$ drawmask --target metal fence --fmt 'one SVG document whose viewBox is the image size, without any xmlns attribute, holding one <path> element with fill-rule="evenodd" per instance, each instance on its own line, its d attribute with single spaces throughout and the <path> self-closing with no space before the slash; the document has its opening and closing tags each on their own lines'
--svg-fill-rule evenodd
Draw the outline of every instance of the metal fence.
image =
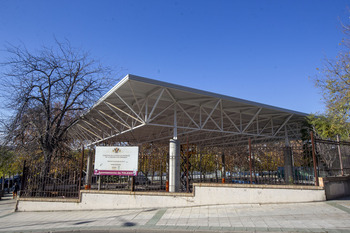
<svg viewBox="0 0 350 233">
<path fill-rule="evenodd" d="M 181 145 L 181 172 L 180 179 L 181 181 L 180 192 L 191 192 L 193 187 L 193 183 L 227 183 L 250 184 L 285 184 L 314 185 L 314 174 L 311 142 L 293 141 L 287 148 L 282 142 L 257 142 L 251 141 L 250 146 L 248 140 L 246 145 L 238 145 L 224 148 L 220 147 L 202 148 L 196 145 L 186 144 Z M 141 148 L 139 159 L 139 175 L 135 177 L 134 191 L 167 191 L 166 186 L 168 178 L 168 145 L 146 145 Z M 130 177 L 102 176 L 100 177 L 94 177 L 91 188 L 103 190 L 132 190 L 132 181 Z M 292 175 L 290 180 L 286 180 L 285 171 L 285 156 L 286 150 L 290 152 L 293 167 Z"/>
<path fill-rule="evenodd" d="M 83 180 L 82 171 L 82 165 L 78 158 L 64 157 L 59 157 L 51 160 L 51 168 L 47 174 L 45 174 L 44 170 L 44 165 L 43 161 L 26 161 L 24 165 L 23 172 L 23 183 L 21 184 L 20 197 L 37 197 L 39 198 L 44 197 L 67 198 L 78 198 L 80 189 Z"/>
<path fill-rule="evenodd" d="M 250 140 L 245 143 L 228 147 L 202 147 L 197 145 L 185 143 L 181 145 L 181 159 L 180 192 L 192 192 L 193 183 L 269 184 L 280 185 L 280 184 L 317 185 L 317 176 L 323 177 L 327 176 L 346 175 L 350 174 L 350 142 L 327 141 L 316 138 L 313 140 L 291 141 L 287 147 L 284 141 L 258 141 Z M 66 198 L 70 197 L 78 198 L 80 189 L 84 188 L 85 180 L 87 159 L 82 156 L 63 158 L 57 158 L 52 161 L 50 172 L 44 177 L 40 163 L 30 163 L 26 164 L 23 174 L 24 183 L 22 185 L 21 196 L 28 197 L 57 197 Z M 145 144 L 140 147 L 138 173 L 137 177 L 121 176 L 92 176 L 91 189 L 100 190 L 123 190 L 167 192 L 168 164 L 169 159 L 168 152 L 168 145 L 156 144 Z M 94 162 L 94 153 L 90 153 Z"/>
<path fill-rule="evenodd" d="M 93 175 L 92 180 L 91 189 L 104 190 L 124 190 L 145 191 L 166 191 L 166 182 L 168 179 L 167 173 L 168 169 L 168 146 L 162 145 L 146 144 L 140 147 L 138 170 L 138 175 L 134 177 L 132 182 L 132 177 L 128 176 L 114 176 L 110 175 L 102 176 L 97 176 Z M 91 154 L 94 156 L 94 153 Z"/>
<path fill-rule="evenodd" d="M 332 176 L 341 176 L 350 174 L 350 142 L 340 141 L 325 140 L 319 139 L 315 140 L 316 147 L 316 151 L 318 162 L 318 170 L 319 176 L 323 177 Z"/>
</svg>

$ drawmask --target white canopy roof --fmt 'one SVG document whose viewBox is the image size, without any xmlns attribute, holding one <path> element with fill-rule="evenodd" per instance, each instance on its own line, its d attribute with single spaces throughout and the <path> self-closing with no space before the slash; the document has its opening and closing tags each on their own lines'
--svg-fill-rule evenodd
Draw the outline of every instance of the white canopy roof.
<svg viewBox="0 0 350 233">
<path fill-rule="evenodd" d="M 177 85 L 128 74 L 91 108 L 81 118 L 69 131 L 72 135 L 90 145 L 108 141 L 136 144 L 151 142 L 166 141 L 174 137 L 184 142 L 188 139 L 190 143 L 218 146 L 236 144 L 249 138 L 262 139 L 284 139 L 287 135 L 291 139 L 300 137 L 300 126 L 307 114 L 254 102 Z"/>
</svg>

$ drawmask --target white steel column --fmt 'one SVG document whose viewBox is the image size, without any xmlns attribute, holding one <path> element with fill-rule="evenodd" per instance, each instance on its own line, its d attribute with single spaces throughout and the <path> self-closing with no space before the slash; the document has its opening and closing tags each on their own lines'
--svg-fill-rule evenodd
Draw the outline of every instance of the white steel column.
<svg viewBox="0 0 350 233">
<path fill-rule="evenodd" d="M 170 139 L 169 150 L 169 192 L 179 192 L 180 184 L 180 150 L 178 140 L 174 139 Z"/>
<path fill-rule="evenodd" d="M 179 143 L 177 139 L 177 109 L 175 104 L 174 107 L 174 124 L 173 139 L 170 139 L 169 148 L 169 192 L 179 192 L 180 184 L 180 147 Z"/>
</svg>

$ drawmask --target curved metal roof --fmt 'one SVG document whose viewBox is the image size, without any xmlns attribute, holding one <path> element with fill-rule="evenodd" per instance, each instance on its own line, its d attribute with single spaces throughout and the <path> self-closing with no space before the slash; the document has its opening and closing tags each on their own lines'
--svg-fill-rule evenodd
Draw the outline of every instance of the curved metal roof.
<svg viewBox="0 0 350 233">
<path fill-rule="evenodd" d="M 279 138 L 284 138 L 287 132 L 289 138 L 299 137 L 299 132 L 302 122 L 307 114 L 223 95 L 159 81 L 129 74 L 125 77 L 89 109 L 71 129 L 70 133 L 89 144 L 96 144 L 110 139 L 117 142 L 125 142 L 131 144 L 136 144 L 148 142 L 167 141 L 171 138 L 188 139 L 192 143 L 211 145 L 227 145 L 236 143 L 249 137 L 258 139 Z"/>
</svg>

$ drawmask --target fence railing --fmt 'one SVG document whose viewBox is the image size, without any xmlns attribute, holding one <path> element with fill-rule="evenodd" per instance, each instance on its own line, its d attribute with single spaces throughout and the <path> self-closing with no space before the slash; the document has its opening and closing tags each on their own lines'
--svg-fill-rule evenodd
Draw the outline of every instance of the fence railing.
<svg viewBox="0 0 350 233">
<path fill-rule="evenodd" d="M 316 153 L 318 156 L 318 169 L 319 175 L 323 177 L 332 176 L 341 176 L 350 174 L 350 142 L 315 139 L 316 149 Z"/>
<path fill-rule="evenodd" d="M 326 177 L 324 176 L 350 175 L 350 142 L 326 141 L 315 138 L 315 140 L 291 141 L 287 147 L 284 141 L 270 141 L 264 142 L 251 140 L 246 143 L 230 147 L 214 147 L 208 148 L 186 143 L 181 146 L 181 183 L 180 192 L 192 192 L 192 183 L 221 183 L 244 184 L 278 184 L 315 185 L 317 176 Z M 87 162 L 85 157 L 75 158 L 59 158 L 52 161 L 50 172 L 44 176 L 42 166 L 38 163 L 30 163 L 26 164 L 23 174 L 24 183 L 22 185 L 21 196 L 28 197 L 45 197 L 78 198 L 80 189 L 84 188 Z M 92 176 L 91 189 L 100 190 L 123 190 L 167 192 L 168 176 L 168 145 L 157 145 L 153 144 L 140 146 L 139 163 L 138 167 L 139 175 L 133 178 L 126 176 Z"/>
<path fill-rule="evenodd" d="M 25 161 L 23 172 L 23 181 L 21 186 L 20 195 L 22 197 L 36 197 L 40 198 L 44 197 L 67 198 L 79 198 L 80 184 L 84 181 L 81 174 L 82 170 L 77 166 L 79 162 L 73 159 L 61 158 L 57 158 L 52 162 L 50 171 L 46 174 L 44 172 L 43 163 L 34 162 L 30 163 Z"/>
<path fill-rule="evenodd" d="M 222 183 L 255 184 L 285 184 L 314 185 L 314 174 L 311 142 L 293 141 L 287 148 L 282 142 L 257 142 L 251 141 L 251 147 L 248 145 L 238 145 L 233 147 L 221 148 L 205 148 L 201 149 L 195 145 L 191 145 L 185 144 L 181 145 L 181 183 L 180 192 L 192 192 L 192 183 Z M 147 150 L 147 153 L 140 153 L 139 162 L 139 174 L 135 179 L 134 191 L 166 191 L 166 185 L 168 170 L 168 156 L 166 146 L 160 147 L 153 146 L 153 150 Z M 102 177 L 94 177 L 91 188 L 103 190 L 129 190 L 133 187 L 130 177 L 101 176 Z M 286 149 L 292 157 L 291 159 L 293 166 L 290 179 L 286 179 L 285 165 Z"/>
</svg>

